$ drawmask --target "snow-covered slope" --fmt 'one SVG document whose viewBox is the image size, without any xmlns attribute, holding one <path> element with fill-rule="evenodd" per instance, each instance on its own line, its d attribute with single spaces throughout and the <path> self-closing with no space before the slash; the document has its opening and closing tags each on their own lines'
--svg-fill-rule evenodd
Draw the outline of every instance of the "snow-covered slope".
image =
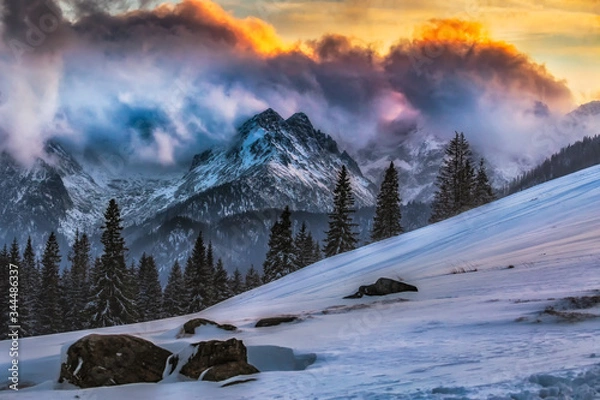
<svg viewBox="0 0 600 400">
<path fill-rule="evenodd" d="M 21 382 L 37 386 L 16 393 L 0 391 L 0 398 L 21 399 L 57 398 L 112 399 L 146 398 L 301 399 L 523 399 L 556 398 L 593 399 L 600 397 L 600 304 L 591 302 L 586 309 L 577 298 L 600 296 L 600 165 L 547 183 L 430 226 L 323 261 L 197 314 L 205 317 L 237 325 L 242 331 L 234 333 L 201 332 L 190 338 L 176 339 L 177 331 L 190 316 L 99 330 L 103 333 L 126 332 L 144 337 L 173 351 L 192 341 L 238 337 L 248 346 L 274 345 L 293 348 L 296 353 L 315 353 L 318 360 L 304 371 L 270 371 L 259 374 L 256 381 L 224 388 L 209 382 L 177 382 L 69 391 L 54 382 L 58 374 L 61 348 L 89 333 L 84 331 L 21 340 L 20 345 Z M 384 276 L 403 279 L 419 287 L 419 293 L 404 293 L 377 298 L 341 299 L 361 286 Z M 283 314 L 300 316 L 300 322 L 263 329 L 253 328 L 258 318 Z M 0 353 L 7 355 L 10 343 L 0 341 Z M 3 359 L 0 370 L 7 370 L 9 360 Z M 451 274 L 462 269 L 471 273 Z"/>
</svg>

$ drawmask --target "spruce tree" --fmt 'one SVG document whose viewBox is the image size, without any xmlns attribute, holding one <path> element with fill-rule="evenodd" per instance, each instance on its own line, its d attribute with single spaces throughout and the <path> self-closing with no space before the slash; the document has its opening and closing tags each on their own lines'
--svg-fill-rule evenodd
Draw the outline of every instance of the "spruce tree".
<svg viewBox="0 0 600 400">
<path fill-rule="evenodd" d="M 245 290 L 244 283 L 242 279 L 242 275 L 239 270 L 240 269 L 236 268 L 229 282 L 231 291 L 234 296 L 243 293 Z"/>
<path fill-rule="evenodd" d="M 37 264 L 35 253 L 32 244 L 31 237 L 28 237 L 27 243 L 22 258 L 22 264 L 20 267 L 21 272 L 20 277 L 20 293 L 19 297 L 20 301 L 19 315 L 21 328 L 24 335 L 29 336 L 37 334 L 36 329 L 38 325 L 36 321 L 35 309 L 36 305 L 36 299 L 39 291 L 40 279 L 40 275 Z"/>
<path fill-rule="evenodd" d="M 213 284 L 214 293 L 215 295 L 214 299 L 216 304 L 229 298 L 233 296 L 233 292 L 230 285 L 227 272 L 224 267 L 222 260 L 219 258 L 217 262 L 216 267 Z"/>
<path fill-rule="evenodd" d="M 358 239 L 357 234 L 354 230 L 357 225 L 353 223 L 351 215 L 355 212 L 354 208 L 354 198 L 347 169 L 344 165 L 338 174 L 338 178 L 334 193 L 334 204 L 333 211 L 329 216 L 329 229 L 326 233 L 327 235 L 324 250 L 325 255 L 328 257 L 355 249 L 357 245 Z"/>
<path fill-rule="evenodd" d="M 312 259 L 312 263 L 315 263 L 323 259 L 323 255 L 321 250 L 321 246 L 319 242 L 316 240 L 314 240 L 313 251 Z"/>
<path fill-rule="evenodd" d="M 203 310 L 212 304 L 213 294 L 212 286 L 213 276 L 213 272 L 207 262 L 206 255 L 206 248 L 204 244 L 203 236 L 202 232 L 200 232 L 195 243 L 193 251 L 186 264 L 185 278 L 188 292 L 189 306 L 188 312 L 193 313 Z"/>
<path fill-rule="evenodd" d="M 250 268 L 247 272 L 245 279 L 245 289 L 247 290 L 251 290 L 258 287 L 262 285 L 262 279 L 259 273 L 254 267 L 252 264 Z"/>
<path fill-rule="evenodd" d="M 263 266 L 265 282 L 270 282 L 280 278 L 296 270 L 298 267 L 296 255 L 296 251 L 292 234 L 291 213 L 287 205 L 279 218 L 274 224 L 271 230 L 269 242 L 269 248 Z"/>
<path fill-rule="evenodd" d="M 61 259 L 59 245 L 53 231 L 48 238 L 42 259 L 41 284 L 36 305 L 36 310 L 38 325 L 37 329 L 39 334 L 50 334 L 60 332 L 63 326 L 62 317 L 60 283 L 59 270 Z"/>
<path fill-rule="evenodd" d="M 373 242 L 396 236 L 403 232 L 400 221 L 401 221 L 400 197 L 398 179 L 398 174 L 393 162 L 391 162 L 385 173 L 383 181 L 378 195 L 371 239 Z"/>
<path fill-rule="evenodd" d="M 11 244 L 9 255 L 10 259 L 9 262 L 21 268 L 21 263 L 22 259 L 21 258 L 19 245 L 16 238 L 14 238 Z"/>
<path fill-rule="evenodd" d="M 184 280 L 179 262 L 176 260 L 170 272 L 167 284 L 164 291 L 163 300 L 163 309 L 162 313 L 163 317 L 170 317 L 183 315 L 188 311 L 187 303 L 187 299 Z"/>
<path fill-rule="evenodd" d="M 69 266 L 62 271 L 59 277 L 60 308 L 61 312 L 61 319 L 62 323 L 60 328 L 60 332 L 72 331 L 71 324 L 68 320 L 69 313 L 71 300 L 70 296 L 70 292 L 71 272 Z"/>
<path fill-rule="evenodd" d="M 463 133 L 456 132 L 455 137 L 450 142 L 445 151 L 445 159 L 436 179 L 437 190 L 435 194 L 432 206 L 432 214 L 430 218 L 431 223 L 443 220 L 458 214 L 472 207 L 473 203 L 474 171 L 470 162 L 471 153 L 470 146 Z"/>
<path fill-rule="evenodd" d="M 139 274 L 139 270 L 136 264 L 135 260 L 131 260 L 129 267 L 126 271 L 127 271 L 125 278 L 126 285 L 125 285 L 127 292 L 127 297 L 133 300 L 134 305 L 135 305 L 133 314 L 134 322 L 140 322 L 139 310 L 140 290 L 140 286 L 138 278 Z"/>
<path fill-rule="evenodd" d="M 130 284 L 132 279 L 127 268 L 125 257 L 126 248 L 122 233 L 123 228 L 119 208 L 115 200 L 111 199 L 104 215 L 105 222 L 102 228 L 103 232 L 101 238 L 103 249 L 98 269 L 94 274 L 95 281 L 90 294 L 91 302 L 87 304 L 91 316 L 90 327 L 94 328 L 111 326 L 131 323 L 137 320 L 136 306 Z"/>
<path fill-rule="evenodd" d="M 81 234 L 77 230 L 71 254 L 69 258 L 71 265 L 69 274 L 65 276 L 65 297 L 69 305 L 65 311 L 65 328 L 68 330 L 78 330 L 86 328 L 88 323 L 84 313 L 82 313 L 86 306 L 89 298 L 89 285 L 91 261 L 90 249 L 90 245 L 88 237 L 85 233 Z"/>
<path fill-rule="evenodd" d="M 307 223 L 303 222 L 299 231 L 294 239 L 296 251 L 297 251 L 296 257 L 296 261 L 298 268 L 303 268 L 313 263 L 314 249 L 314 242 L 311 233 L 307 229 L 306 224 Z"/>
<path fill-rule="evenodd" d="M 481 158 L 475 179 L 474 198 L 474 206 L 478 206 L 492 202 L 495 198 L 492 187 L 490 185 L 485 166 L 485 162 L 483 158 Z"/>
<path fill-rule="evenodd" d="M 162 290 L 160 285 L 157 266 L 152 255 L 148 256 L 144 253 L 139 261 L 138 276 L 139 295 L 138 298 L 138 314 L 140 322 L 160 319 L 162 312 Z"/>
</svg>

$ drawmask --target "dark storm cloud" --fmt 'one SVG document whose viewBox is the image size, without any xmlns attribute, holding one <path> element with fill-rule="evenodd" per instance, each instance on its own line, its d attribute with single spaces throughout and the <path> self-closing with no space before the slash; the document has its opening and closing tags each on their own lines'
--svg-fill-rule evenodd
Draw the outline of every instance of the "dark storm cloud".
<svg viewBox="0 0 600 400">
<path fill-rule="evenodd" d="M 340 35 L 328 35 L 300 46 L 285 46 L 268 24 L 256 19 L 237 20 L 209 1 L 187 0 L 176 5 L 165 5 L 118 14 L 108 13 L 107 3 L 72 2 L 78 17 L 71 22 L 63 20 L 56 44 L 62 51 L 62 57 L 54 62 L 55 96 L 46 96 L 41 109 L 60 110 L 77 143 L 84 147 L 111 141 L 125 152 L 134 153 L 141 147 L 146 160 L 153 151 L 164 160 L 186 158 L 206 145 L 225 140 L 233 134 L 237 125 L 252 114 L 271 106 L 285 116 L 298 111 L 305 111 L 317 126 L 340 139 L 348 146 L 360 146 L 371 140 L 404 136 L 419 126 L 443 136 L 460 129 L 481 137 L 473 142 L 496 149 L 499 142 L 515 139 L 570 104 L 571 95 L 566 85 L 512 46 L 483 37 L 476 26 L 458 21 L 434 21 L 412 40 L 399 43 L 383 55 L 366 45 Z M 35 1 L 12 1 L 4 12 L 5 37 L 19 37 L 25 28 L 17 22 L 38 5 Z M 38 74 L 48 73 L 44 51 L 31 53 L 40 60 L 29 60 L 29 67 Z M 24 93 L 35 98 L 36 89 L 30 89 Z M 123 2 L 116 5 L 124 9 L 131 6 Z M 46 129 L 43 137 L 54 134 Z M 175 152 L 174 157 L 168 157 L 167 151 Z"/>
</svg>

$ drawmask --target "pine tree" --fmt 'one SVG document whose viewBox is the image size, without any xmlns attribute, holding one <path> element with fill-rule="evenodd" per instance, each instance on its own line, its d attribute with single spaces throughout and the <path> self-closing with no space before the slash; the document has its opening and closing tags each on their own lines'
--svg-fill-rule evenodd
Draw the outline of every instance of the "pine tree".
<svg viewBox="0 0 600 400">
<path fill-rule="evenodd" d="M 212 286 L 213 276 L 211 268 L 208 265 L 206 258 L 206 248 L 204 244 L 203 235 L 201 231 L 198 236 L 191 256 L 186 264 L 185 278 L 188 291 L 189 307 L 188 312 L 193 313 L 203 310 L 212 304 L 213 294 Z"/>
<path fill-rule="evenodd" d="M 259 273 L 254 267 L 252 264 L 250 268 L 247 272 L 245 279 L 245 289 L 247 290 L 251 290 L 258 287 L 262 285 L 262 279 Z"/>
<path fill-rule="evenodd" d="M 41 286 L 38 295 L 36 306 L 36 312 L 39 326 L 37 330 L 39 334 L 50 334 L 60 332 L 63 327 L 61 304 L 61 299 L 59 269 L 61 259 L 59 245 L 53 231 L 48 238 L 42 259 Z"/>
<path fill-rule="evenodd" d="M 313 250 L 312 263 L 315 263 L 323 259 L 323 255 L 321 250 L 321 246 L 319 242 L 316 240 L 314 240 Z"/>
<path fill-rule="evenodd" d="M 443 220 L 458 214 L 472 207 L 473 203 L 474 172 L 470 162 L 471 152 L 469 144 L 462 133 L 455 132 L 455 138 L 451 140 L 445 151 L 445 158 L 436 180 L 436 184 L 438 188 L 435 194 L 432 209 L 431 223 Z"/>
<path fill-rule="evenodd" d="M 239 269 L 236 268 L 229 282 L 231 290 L 234 296 L 243 293 L 245 290 L 244 283 L 242 279 L 242 276 L 239 270 Z"/>
<path fill-rule="evenodd" d="M 274 224 L 271 230 L 269 242 L 269 248 L 263 265 L 264 275 L 263 279 L 268 282 L 278 279 L 296 270 L 298 266 L 296 256 L 296 251 L 292 234 L 291 213 L 287 205 L 279 218 Z"/>
<path fill-rule="evenodd" d="M 212 279 L 210 283 L 208 284 L 211 290 L 211 294 L 210 297 L 207 301 L 207 307 L 215 304 L 221 301 L 216 298 L 219 296 L 217 287 L 215 289 L 216 272 L 214 258 L 214 252 L 212 244 L 212 241 L 209 241 L 206 252 L 206 270 L 209 274 Z"/>
<path fill-rule="evenodd" d="M 460 190 L 462 200 L 460 204 L 458 205 L 457 214 L 468 210 L 474 207 L 475 174 L 475 172 L 471 164 L 470 158 L 466 158 L 465 165 L 461 172 L 459 180 Z"/>
<path fill-rule="evenodd" d="M 132 260 L 129 266 L 126 271 L 125 279 L 126 285 L 126 294 L 127 298 L 133 299 L 134 307 L 133 317 L 135 322 L 140 322 L 139 307 L 140 295 L 139 270 L 138 266 L 136 264 L 135 260 Z"/>
<path fill-rule="evenodd" d="M 91 316 L 90 327 L 94 328 L 111 326 L 131 323 L 137 320 L 136 306 L 130 285 L 132 279 L 127 268 L 125 259 L 126 245 L 121 233 L 123 229 L 119 208 L 115 200 L 111 199 L 104 215 L 105 219 L 101 241 L 103 249 L 98 270 L 94 274 L 94 280 L 90 296 L 91 300 L 88 304 Z"/>
<path fill-rule="evenodd" d="M 212 241 L 209 241 L 209 242 L 206 253 L 206 262 L 207 270 L 210 270 L 213 274 L 215 270 L 214 253 L 212 243 Z"/>
<path fill-rule="evenodd" d="M 40 278 L 40 273 L 38 269 L 35 253 L 32 244 L 31 237 L 28 237 L 27 243 L 22 258 L 22 264 L 20 268 L 21 272 L 20 277 L 20 296 L 19 294 L 20 306 L 19 311 L 20 323 L 24 336 L 29 336 L 37 334 L 36 329 L 38 325 L 36 319 L 35 311 L 36 301 L 39 292 Z"/>
<path fill-rule="evenodd" d="M 84 232 L 82 235 L 77 231 L 71 254 L 69 258 L 71 264 L 70 273 L 64 276 L 65 296 L 68 306 L 65 310 L 65 328 L 68 330 L 78 330 L 86 328 L 88 323 L 82 310 L 86 307 L 89 297 L 89 280 L 91 260 L 89 238 Z"/>
<path fill-rule="evenodd" d="M 307 231 L 306 223 L 303 222 L 299 231 L 296 236 L 294 240 L 295 246 L 297 252 L 296 257 L 296 261 L 298 268 L 303 268 L 313 263 L 314 253 L 314 242 L 311 233 Z"/>
<path fill-rule="evenodd" d="M 400 197 L 398 179 L 398 174 L 393 162 L 391 162 L 389 167 L 386 169 L 383 181 L 378 195 L 371 239 L 373 242 L 396 236 L 403 232 L 400 221 L 401 221 Z"/>
<path fill-rule="evenodd" d="M 215 304 L 225 300 L 233 296 L 233 292 L 230 285 L 227 272 L 224 267 L 222 260 L 219 258 L 217 262 L 214 278 L 213 285 L 215 296 Z"/>
<path fill-rule="evenodd" d="M 59 289 L 60 297 L 59 301 L 61 313 L 61 319 L 62 323 L 60 327 L 60 332 L 71 331 L 71 324 L 67 319 L 69 315 L 70 308 L 70 304 L 71 300 L 69 296 L 70 294 L 71 270 L 67 266 L 62 272 L 59 277 Z"/>
<path fill-rule="evenodd" d="M 187 298 L 185 288 L 185 284 L 179 262 L 176 260 L 170 272 L 167 284 L 164 291 L 163 302 L 163 317 L 169 317 L 183 315 L 187 312 Z"/>
<path fill-rule="evenodd" d="M 162 290 L 160 285 L 157 266 L 152 255 L 148 256 L 144 253 L 139 261 L 138 276 L 139 295 L 138 300 L 138 314 L 140 322 L 158 319 L 161 317 L 162 309 Z"/>
<path fill-rule="evenodd" d="M 14 238 L 12 243 L 11 244 L 9 255 L 10 259 L 9 262 L 13 264 L 18 266 L 20 269 L 22 260 L 21 258 L 19 245 L 16 238 Z"/>
<path fill-rule="evenodd" d="M 324 250 L 325 255 L 328 257 L 355 249 L 358 241 L 357 234 L 354 230 L 357 225 L 352 222 L 351 214 L 355 212 L 354 208 L 354 198 L 352 191 L 347 169 L 344 165 L 338 174 L 338 180 L 334 192 L 334 206 L 333 211 L 329 216 L 329 229 L 326 233 L 327 235 Z"/>
<path fill-rule="evenodd" d="M 483 158 L 481 158 L 475 179 L 474 198 L 474 206 L 478 206 L 492 202 L 495 198 L 492 187 L 490 185 L 485 166 L 485 162 Z"/>
</svg>

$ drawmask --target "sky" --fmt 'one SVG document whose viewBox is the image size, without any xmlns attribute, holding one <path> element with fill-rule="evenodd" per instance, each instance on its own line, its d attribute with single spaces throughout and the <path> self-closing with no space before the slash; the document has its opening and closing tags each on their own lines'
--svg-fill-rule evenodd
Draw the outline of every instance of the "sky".
<svg viewBox="0 0 600 400">
<path fill-rule="evenodd" d="M 344 148 L 357 149 L 371 143 L 397 143 L 422 131 L 446 138 L 462 130 L 479 152 L 502 164 L 531 164 L 584 134 L 597 133 L 597 126 L 566 126 L 561 118 L 579 105 L 600 98 L 600 1 L 516 0 L 512 1 L 352 0 L 281 0 L 193 0 L 173 1 L 5 0 L 1 7 L 0 84 L 0 150 L 7 151 L 23 164 L 44 155 L 44 142 L 58 137 L 76 150 L 99 149 L 123 154 L 135 162 L 167 166 L 183 162 L 207 147 L 228 142 L 241 122 L 270 106 L 286 117 L 300 110 L 306 113 L 316 126 L 336 138 Z"/>
<path fill-rule="evenodd" d="M 590 0 L 512 0 L 507 1 L 491 0 L 465 0 L 451 1 L 429 0 L 379 0 L 315 1 L 311 0 L 281 1 L 276 0 L 256 1 L 222 0 L 218 2 L 225 8 L 240 17 L 252 15 L 260 17 L 272 24 L 280 35 L 289 41 L 314 39 L 326 33 L 336 33 L 357 38 L 368 43 L 374 43 L 381 51 L 403 38 L 410 38 L 422 23 L 431 19 L 457 19 L 481 23 L 493 38 L 511 43 L 538 63 L 545 64 L 557 78 L 566 80 L 577 102 L 582 103 L 600 98 L 600 83 L 599 79 L 600 61 L 600 1 Z"/>
</svg>

